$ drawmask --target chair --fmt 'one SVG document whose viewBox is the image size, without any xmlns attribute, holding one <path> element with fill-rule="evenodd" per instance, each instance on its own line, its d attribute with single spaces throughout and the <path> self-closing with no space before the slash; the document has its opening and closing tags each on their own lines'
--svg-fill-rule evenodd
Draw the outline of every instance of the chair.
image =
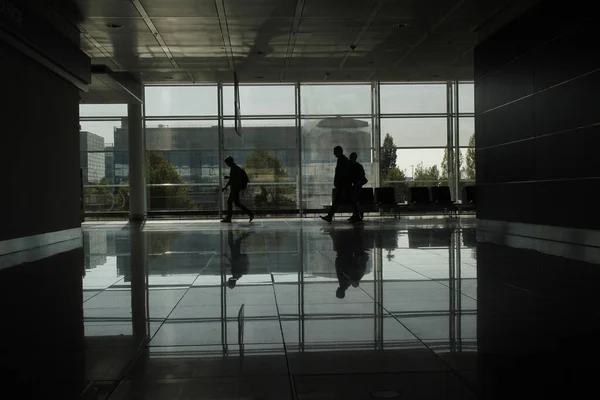
<svg viewBox="0 0 600 400">
<path fill-rule="evenodd" d="M 463 189 L 463 204 L 475 204 L 476 202 L 476 186 L 472 185 L 468 185 L 470 186 L 464 186 Z"/>
<path fill-rule="evenodd" d="M 409 203 L 421 205 L 422 204 L 431 204 L 430 192 L 430 188 L 426 187 L 410 187 L 409 190 Z"/>
<path fill-rule="evenodd" d="M 431 197 L 432 203 L 440 205 L 449 205 L 453 203 L 451 196 L 450 188 L 447 186 L 435 186 L 430 188 L 431 192 Z"/>
</svg>

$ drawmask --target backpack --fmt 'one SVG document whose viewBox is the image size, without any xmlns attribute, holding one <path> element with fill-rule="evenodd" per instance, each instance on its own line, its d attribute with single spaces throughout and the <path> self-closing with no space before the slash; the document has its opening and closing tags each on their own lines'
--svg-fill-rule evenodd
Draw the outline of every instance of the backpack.
<svg viewBox="0 0 600 400">
<path fill-rule="evenodd" d="M 242 180 L 241 183 L 241 189 L 244 190 L 248 187 L 248 183 L 250 182 L 249 178 L 245 170 L 243 169 L 241 169 Z"/>
</svg>

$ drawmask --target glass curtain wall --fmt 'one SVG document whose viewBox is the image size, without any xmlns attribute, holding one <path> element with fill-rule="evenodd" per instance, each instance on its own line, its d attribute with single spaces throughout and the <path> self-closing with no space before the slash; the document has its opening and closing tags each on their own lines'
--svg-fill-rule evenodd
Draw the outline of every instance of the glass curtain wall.
<svg viewBox="0 0 600 400">
<path fill-rule="evenodd" d="M 296 90 L 294 85 L 241 85 L 239 91 L 241 110 L 241 129 L 239 133 L 235 131 L 234 97 L 234 87 L 230 85 L 223 85 L 223 157 L 232 156 L 235 162 L 246 170 L 250 180 L 249 186 L 242 194 L 241 202 L 253 210 L 274 212 L 297 213 L 298 207 L 298 182 L 299 172 L 297 131 L 295 118 L 296 110 Z M 224 166 L 223 175 L 229 175 L 228 167 Z M 228 193 L 224 192 L 223 203 L 225 205 Z"/>
<path fill-rule="evenodd" d="M 369 178 L 367 187 L 390 186 L 395 188 L 396 201 L 408 201 L 408 187 L 450 185 L 457 201 L 463 186 L 474 184 L 474 86 L 468 82 L 399 83 L 375 83 L 354 84 L 240 85 L 242 124 L 240 135 L 234 129 L 234 90 L 233 85 L 147 86 L 145 108 L 148 199 L 150 212 L 188 211 L 200 214 L 217 214 L 225 205 L 227 193 L 220 192 L 228 171 L 222 160 L 229 155 L 249 173 L 251 182 L 242 199 L 252 209 L 273 213 L 295 213 L 299 210 L 319 210 L 331 203 L 335 160 L 332 147 L 343 146 L 346 156 L 355 151 Z M 128 167 L 127 106 L 117 105 L 81 105 L 81 164 L 84 188 L 85 212 L 128 211 Z"/>
<path fill-rule="evenodd" d="M 396 201 L 401 202 L 408 201 L 408 188 L 412 186 L 435 186 L 448 183 L 447 147 L 448 131 L 447 98 L 447 83 L 404 83 L 400 84 L 382 83 L 380 87 L 381 129 L 381 155 L 380 170 L 382 186 L 394 187 Z"/>
<path fill-rule="evenodd" d="M 458 94 L 455 98 L 455 103 L 454 108 L 458 115 L 453 117 L 458 121 L 458 150 L 460 153 L 460 165 L 459 169 L 460 173 L 459 190 L 459 194 L 462 194 L 463 188 L 465 186 L 475 185 L 475 131 L 474 84 L 466 82 L 456 82 L 455 85 Z"/>
<path fill-rule="evenodd" d="M 127 106 L 123 104 L 81 104 L 80 109 L 80 163 L 83 191 L 84 212 L 121 213 L 125 214 L 129 211 L 128 194 L 128 187 L 129 161 L 127 145 L 123 146 L 119 141 L 119 131 L 127 130 Z"/>
<path fill-rule="evenodd" d="M 303 209 L 321 209 L 332 202 L 333 178 L 337 159 L 333 156 L 333 148 L 339 145 L 344 149 L 344 153 L 347 157 L 353 152 L 357 153 L 359 162 L 363 165 L 369 181 L 365 187 L 371 187 L 375 180 L 373 174 L 377 172 L 372 170 L 373 156 L 373 139 L 371 84 L 300 84 L 300 111 L 302 158 L 302 177 Z"/>
<path fill-rule="evenodd" d="M 145 90 L 146 149 L 147 163 L 148 206 L 150 212 L 194 211 L 200 213 L 216 213 L 219 209 L 220 182 L 219 175 L 219 133 L 217 93 L 217 84 L 204 86 L 147 86 Z"/>
</svg>

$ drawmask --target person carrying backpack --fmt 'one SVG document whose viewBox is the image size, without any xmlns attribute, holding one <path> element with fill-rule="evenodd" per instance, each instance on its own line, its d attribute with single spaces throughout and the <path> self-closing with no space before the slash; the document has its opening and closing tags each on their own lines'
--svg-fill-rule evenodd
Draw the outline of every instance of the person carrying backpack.
<svg viewBox="0 0 600 400">
<path fill-rule="evenodd" d="M 221 190 L 224 192 L 230 186 L 230 192 L 227 203 L 227 214 L 225 218 L 220 221 L 224 223 L 231 223 L 232 219 L 233 205 L 234 204 L 249 216 L 249 223 L 254 219 L 254 213 L 246 207 L 240 202 L 240 192 L 248 187 L 249 180 L 248 176 L 244 170 L 234 162 L 234 160 L 230 155 L 224 160 L 226 165 L 230 167 L 230 174 L 224 178 L 229 179 L 229 180 L 225 187 Z"/>
<path fill-rule="evenodd" d="M 350 223 L 358 222 L 363 220 L 363 212 L 360 207 L 359 202 L 362 191 L 363 186 L 368 182 L 365 172 L 364 168 L 357 160 L 357 153 L 351 153 L 349 158 L 350 164 L 350 175 L 352 182 L 353 187 L 352 188 L 353 201 L 357 204 L 358 212 L 355 211 L 353 215 L 348 219 Z"/>
</svg>

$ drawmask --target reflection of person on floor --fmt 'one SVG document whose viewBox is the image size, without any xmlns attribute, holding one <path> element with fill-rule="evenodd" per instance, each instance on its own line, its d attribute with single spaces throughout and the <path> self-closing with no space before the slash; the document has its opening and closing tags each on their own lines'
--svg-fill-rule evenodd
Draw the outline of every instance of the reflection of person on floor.
<svg viewBox="0 0 600 400">
<path fill-rule="evenodd" d="M 335 267 L 339 285 L 336 291 L 336 298 L 344 299 L 346 290 L 351 286 L 357 288 L 360 281 L 365 274 L 369 257 L 363 245 L 362 234 L 361 228 L 353 228 L 355 229 L 331 230 L 330 233 L 333 244 L 333 248 L 336 252 Z"/>
<path fill-rule="evenodd" d="M 227 286 L 231 289 L 235 288 L 237 282 L 242 276 L 248 272 L 249 262 L 246 254 L 241 253 L 241 244 L 252 232 L 246 232 L 234 241 L 233 236 L 233 231 L 229 229 L 228 236 L 229 256 L 225 256 L 229 259 L 231 266 L 231 271 L 232 277 L 228 279 Z"/>
</svg>

